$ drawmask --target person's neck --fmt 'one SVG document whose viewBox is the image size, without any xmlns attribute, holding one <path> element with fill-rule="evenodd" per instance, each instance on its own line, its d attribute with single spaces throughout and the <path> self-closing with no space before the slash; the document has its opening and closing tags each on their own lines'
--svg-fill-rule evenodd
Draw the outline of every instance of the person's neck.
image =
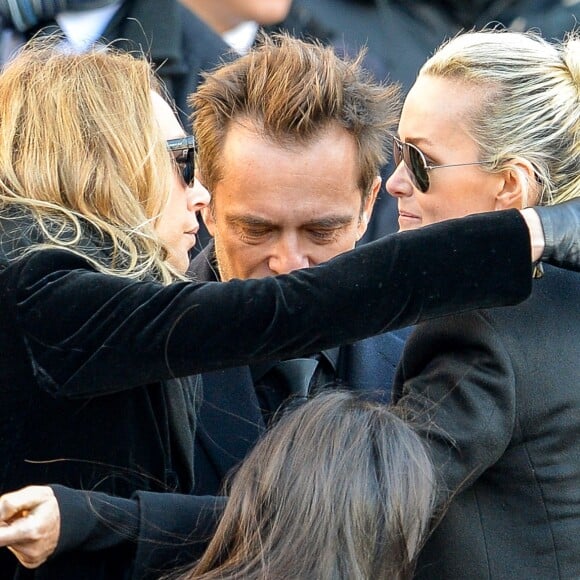
<svg viewBox="0 0 580 580">
<path fill-rule="evenodd" d="M 238 26 L 243 20 L 235 17 L 226 9 L 222 8 L 222 3 L 218 0 L 180 0 L 180 2 L 208 25 L 212 29 L 220 35 Z"/>
</svg>

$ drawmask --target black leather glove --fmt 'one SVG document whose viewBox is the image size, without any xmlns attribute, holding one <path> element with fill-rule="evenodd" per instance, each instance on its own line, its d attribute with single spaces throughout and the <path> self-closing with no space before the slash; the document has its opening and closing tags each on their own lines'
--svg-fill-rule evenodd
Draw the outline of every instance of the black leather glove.
<svg viewBox="0 0 580 580">
<path fill-rule="evenodd" d="M 576 198 L 567 202 L 550 206 L 539 206 L 534 208 L 540 218 L 545 238 L 545 248 L 540 261 L 542 261 L 571 270 L 580 271 L 580 198 Z"/>
</svg>

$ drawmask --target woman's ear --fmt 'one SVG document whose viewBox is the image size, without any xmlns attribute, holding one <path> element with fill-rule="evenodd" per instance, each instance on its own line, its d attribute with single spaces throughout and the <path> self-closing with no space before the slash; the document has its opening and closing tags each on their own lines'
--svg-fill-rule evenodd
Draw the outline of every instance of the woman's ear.
<svg viewBox="0 0 580 580">
<path fill-rule="evenodd" d="M 528 160 L 519 157 L 511 160 L 503 171 L 502 175 L 504 179 L 502 189 L 496 194 L 495 205 L 496 210 L 515 208 L 516 209 L 521 209 L 535 204 L 537 195 L 537 186 L 536 175 L 533 166 Z"/>
</svg>

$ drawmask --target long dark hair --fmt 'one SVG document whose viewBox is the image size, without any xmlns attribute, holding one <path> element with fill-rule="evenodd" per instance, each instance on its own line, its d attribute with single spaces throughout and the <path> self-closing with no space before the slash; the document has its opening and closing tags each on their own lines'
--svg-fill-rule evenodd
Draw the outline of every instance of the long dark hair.
<svg viewBox="0 0 580 580">
<path fill-rule="evenodd" d="M 410 578 L 432 514 L 435 485 L 433 467 L 422 442 L 411 426 L 397 416 L 396 411 L 381 403 L 361 398 L 350 392 L 333 391 L 319 395 L 282 418 L 254 449 L 231 481 L 230 499 L 216 533 L 204 556 L 182 579 L 277 579 L 288 578 L 343 579 Z"/>
</svg>

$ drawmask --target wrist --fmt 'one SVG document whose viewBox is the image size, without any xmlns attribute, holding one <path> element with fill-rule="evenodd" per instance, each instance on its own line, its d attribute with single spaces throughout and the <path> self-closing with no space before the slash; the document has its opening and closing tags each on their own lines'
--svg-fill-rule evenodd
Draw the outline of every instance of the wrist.
<svg viewBox="0 0 580 580">
<path fill-rule="evenodd" d="M 543 254 L 545 247 L 545 235 L 539 215 L 531 206 L 520 211 L 521 214 L 528 227 L 530 237 L 531 253 L 531 258 L 532 262 L 536 262 L 540 260 Z"/>
</svg>

